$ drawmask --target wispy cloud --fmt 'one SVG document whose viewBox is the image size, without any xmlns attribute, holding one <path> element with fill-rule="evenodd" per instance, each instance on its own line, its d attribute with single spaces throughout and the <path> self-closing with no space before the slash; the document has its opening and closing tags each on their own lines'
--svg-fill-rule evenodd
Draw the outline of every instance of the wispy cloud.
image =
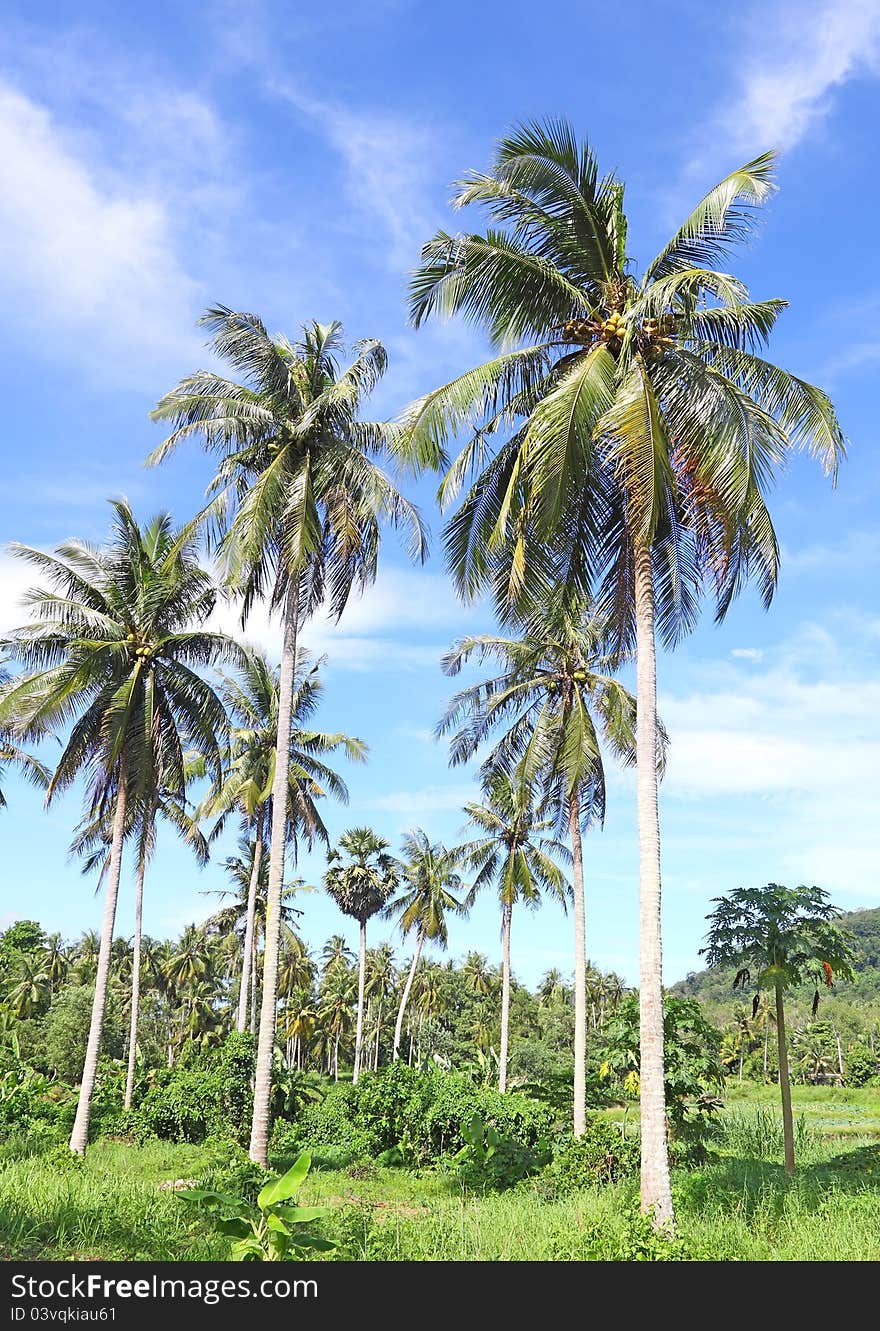
<svg viewBox="0 0 880 1331">
<path fill-rule="evenodd" d="M 787 572 L 801 573 L 822 570 L 841 570 L 864 569 L 875 566 L 880 562 L 880 533 L 868 530 L 851 530 L 837 542 L 819 542 L 795 549 L 783 551 L 783 566 Z"/>
<path fill-rule="evenodd" d="M 854 78 L 877 75 L 880 70 L 880 7 L 875 0 L 788 0 L 767 4 L 757 0 L 726 38 L 730 49 L 731 79 L 721 94 L 715 113 L 706 116 L 693 153 L 685 168 L 679 194 L 710 183 L 719 175 L 719 167 L 727 169 L 770 148 L 792 150 L 832 113 L 839 90 Z M 681 197 L 668 200 L 671 211 L 679 211 Z"/>
<path fill-rule="evenodd" d="M 154 381 L 157 365 L 166 367 L 178 357 L 194 355 L 195 339 L 190 331 L 200 297 L 198 286 L 180 261 L 170 216 L 162 200 L 130 182 L 105 182 L 44 106 L 5 83 L 0 83 L 0 220 L 5 256 L 0 268 L 0 293 L 21 327 L 31 330 L 36 350 L 46 339 L 46 326 L 52 326 L 52 353 L 70 355 L 127 388 Z"/>
</svg>

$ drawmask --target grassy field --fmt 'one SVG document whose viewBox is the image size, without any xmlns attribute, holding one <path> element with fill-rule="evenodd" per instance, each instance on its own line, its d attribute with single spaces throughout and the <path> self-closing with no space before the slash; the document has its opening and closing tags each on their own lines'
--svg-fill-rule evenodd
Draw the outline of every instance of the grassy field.
<svg viewBox="0 0 880 1331">
<path fill-rule="evenodd" d="M 695 1260 L 880 1260 L 880 1091 L 796 1088 L 799 1159 L 798 1178 L 787 1185 L 781 1166 L 779 1114 L 772 1088 L 750 1088 L 730 1093 L 718 1155 L 699 1169 L 677 1169 L 673 1181 L 681 1242 L 661 1251 L 659 1256 Z M 656 1254 L 635 1215 L 636 1187 L 631 1182 L 559 1197 L 542 1177 L 507 1192 L 484 1196 L 467 1196 L 449 1172 L 382 1168 L 369 1162 L 344 1169 L 321 1167 L 319 1154 L 300 1199 L 327 1204 L 331 1213 L 324 1229 L 339 1243 L 338 1256 L 351 1260 L 637 1260 Z M 6 1258 L 205 1260 L 225 1256 L 225 1245 L 190 1207 L 158 1185 L 167 1180 L 201 1178 L 209 1167 L 204 1148 L 154 1143 L 140 1148 L 106 1140 L 91 1149 L 84 1164 L 66 1163 L 62 1153 L 27 1158 L 10 1152 L 0 1163 L 0 1255 Z"/>
</svg>

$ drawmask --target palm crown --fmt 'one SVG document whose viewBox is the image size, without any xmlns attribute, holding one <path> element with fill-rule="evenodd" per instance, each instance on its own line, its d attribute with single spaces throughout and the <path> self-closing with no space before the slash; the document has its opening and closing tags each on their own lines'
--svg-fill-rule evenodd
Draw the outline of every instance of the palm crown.
<svg viewBox="0 0 880 1331">
<path fill-rule="evenodd" d="M 500 141 L 490 173 L 472 173 L 458 185 L 455 206 L 481 205 L 496 225 L 482 233 L 438 234 L 426 245 L 410 291 L 413 321 L 461 313 L 486 328 L 500 349 L 493 359 L 424 397 L 408 410 L 404 422 L 412 445 L 442 461 L 444 440 L 463 429 L 471 434 L 440 487 L 444 505 L 453 502 L 470 472 L 481 472 L 446 529 L 447 552 L 455 580 L 468 595 L 493 582 L 500 612 L 566 585 L 594 594 L 601 610 L 611 612 L 622 644 L 633 638 L 633 542 L 651 547 L 659 629 L 668 642 L 694 623 L 701 581 L 710 579 L 721 616 L 745 578 L 754 573 L 768 602 L 777 578 L 778 548 L 764 496 L 790 445 L 808 447 L 833 475 L 844 446 L 831 402 L 823 392 L 759 356 L 785 301 L 752 301 L 743 283 L 718 266 L 733 246 L 747 239 L 772 188 L 773 155 L 765 154 L 728 176 L 703 199 L 640 276 L 630 255 L 623 185 L 614 175 L 601 176 L 593 152 L 562 122 L 527 125 Z"/>
<path fill-rule="evenodd" d="M 635 698 L 609 671 L 613 662 L 605 650 L 606 624 L 584 613 L 576 604 L 558 598 L 552 609 L 527 625 L 521 640 L 483 634 L 460 640 L 443 659 L 443 670 L 454 676 L 471 657 L 498 661 L 498 673 L 455 694 L 437 728 L 438 735 L 451 734 L 450 751 L 453 765 L 467 761 L 490 739 L 496 737 L 483 762 L 484 775 L 500 769 L 511 773 L 518 765 L 527 784 L 539 779 L 557 794 L 556 809 L 563 809 L 574 792 L 580 794 L 583 813 L 600 821 L 604 816 L 606 783 L 600 734 L 615 757 L 631 764 L 635 749 Z"/>
<path fill-rule="evenodd" d="M 218 772 L 226 717 L 220 697 L 195 670 L 222 660 L 239 660 L 240 650 L 230 638 L 202 627 L 215 604 L 215 592 L 209 575 L 196 564 L 194 537 L 175 531 L 167 514 L 161 514 L 141 530 L 125 501 L 115 502 L 112 541 L 101 550 L 75 540 L 59 547 L 54 555 L 20 545 L 12 549 L 39 569 L 50 585 L 25 595 L 35 619 L 11 635 L 10 646 L 27 670 L 5 693 L 0 708 L 0 723 L 14 724 L 21 733 L 35 735 L 73 723 L 48 787 L 47 800 L 70 785 L 83 769 L 90 773 L 93 814 L 105 814 L 118 783 L 121 757 L 125 758 L 129 807 L 144 806 L 156 790 L 183 793 L 187 772 L 187 749 L 199 754 L 209 771 Z"/>
<path fill-rule="evenodd" d="M 351 828 L 340 836 L 337 847 L 328 853 L 329 867 L 324 877 L 324 885 L 343 913 L 363 923 L 383 907 L 397 886 L 397 863 L 388 852 L 388 842 L 374 833 L 369 827 Z M 341 851 L 349 856 L 350 862 L 343 865 Z"/>
<path fill-rule="evenodd" d="M 160 400 L 152 419 L 172 423 L 173 431 L 148 461 L 159 463 L 187 436 L 202 436 L 207 448 L 221 455 L 206 514 L 225 534 L 220 546 L 229 584 L 241 595 L 244 618 L 255 600 L 268 595 L 273 605 L 280 605 L 293 581 L 301 614 L 308 614 L 327 598 L 332 614 L 340 616 L 353 585 L 363 586 L 374 577 L 382 522 L 405 529 L 414 555 L 424 555 L 424 532 L 416 509 L 404 499 L 375 461 L 390 439 L 383 427 L 356 419 L 363 398 L 373 389 L 386 368 L 386 354 L 378 340 L 357 342 L 353 361 L 341 370 L 342 325 L 305 324 L 301 341 L 292 342 L 282 335 L 270 337 L 259 317 L 219 306 L 209 309 L 200 323 L 211 332 L 214 351 L 242 377 L 243 383 L 203 370 L 186 378 Z"/>
<path fill-rule="evenodd" d="M 204 812 L 219 819 L 215 830 L 221 830 L 230 812 L 237 810 L 247 821 L 258 817 L 271 798 L 275 769 L 279 700 L 279 673 L 260 650 L 247 648 L 235 677 L 221 673 L 218 690 L 233 724 L 222 777 L 203 804 Z M 366 761 L 367 745 L 341 732 L 330 733 L 314 730 L 308 724 L 320 704 L 323 688 L 320 673 L 325 657 L 314 661 L 305 649 L 299 648 L 293 692 L 288 779 L 290 834 L 303 833 L 310 845 L 316 838 L 327 844 L 329 838 L 316 801 L 329 793 L 344 804 L 348 802 L 348 788 L 343 780 L 321 757 L 340 749 L 353 761 Z"/>
<path fill-rule="evenodd" d="M 463 860 L 477 872 L 468 897 L 471 902 L 481 888 L 496 881 L 502 904 L 511 906 L 520 901 L 533 907 L 539 904 L 542 890 L 548 890 L 564 907 L 571 890 L 554 856 L 570 863 L 571 853 L 565 845 L 550 835 L 554 823 L 536 810 L 533 792 L 520 769 L 512 775 L 500 770 L 489 774 L 484 781 L 484 803 L 467 803 L 464 810 L 478 834 L 474 840 L 460 847 Z"/>
</svg>

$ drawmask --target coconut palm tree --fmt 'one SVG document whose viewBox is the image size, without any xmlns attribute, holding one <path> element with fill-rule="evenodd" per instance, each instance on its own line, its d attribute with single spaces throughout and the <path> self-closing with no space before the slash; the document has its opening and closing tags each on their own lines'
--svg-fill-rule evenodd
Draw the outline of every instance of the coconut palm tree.
<svg viewBox="0 0 880 1331">
<path fill-rule="evenodd" d="M 146 869 L 155 847 L 156 822 L 160 815 L 181 837 L 192 850 L 200 867 L 204 867 L 209 858 L 208 844 L 198 825 L 197 818 L 191 815 L 185 798 L 168 791 L 148 790 L 136 812 L 131 813 L 132 831 L 137 847 L 135 903 L 135 928 L 131 946 L 128 1064 L 124 1102 L 124 1109 L 130 1109 L 133 1097 L 137 1055 L 137 1043 L 140 1003 L 143 903 Z M 84 855 L 83 873 L 87 874 L 100 865 L 99 883 L 109 869 L 112 828 L 107 819 L 100 817 L 86 820 L 79 830 L 71 847 L 71 852 Z M 196 757 L 185 757 L 184 777 L 187 782 L 202 774 L 205 765 Z"/>
<path fill-rule="evenodd" d="M 321 950 L 322 964 L 322 977 L 325 977 L 335 969 L 348 970 L 354 961 L 355 956 L 342 935 L 333 935 L 327 941 Z"/>
<path fill-rule="evenodd" d="M 352 1082 L 357 1085 L 361 1068 L 366 974 L 366 926 L 369 919 L 383 908 L 396 889 L 398 880 L 396 861 L 387 853 L 389 843 L 366 827 L 355 827 L 340 835 L 337 847 L 328 852 L 329 867 L 324 876 L 323 885 L 343 913 L 358 921 L 359 927 L 359 969 L 356 1035 Z M 349 864 L 342 863 L 342 851 L 349 857 Z"/>
<path fill-rule="evenodd" d="M 394 952 L 389 942 L 384 942 L 377 948 L 368 950 L 366 960 L 365 994 L 368 1001 L 376 1000 L 376 1009 L 372 1063 L 373 1071 L 378 1069 L 384 1003 L 394 993 L 397 982 L 397 973 L 394 963 Z"/>
<path fill-rule="evenodd" d="M 339 1080 L 339 1051 L 341 1041 L 350 1033 L 353 1017 L 353 1007 L 356 995 L 356 985 L 353 973 L 340 965 L 333 965 L 325 973 L 321 989 L 318 1018 L 323 1030 L 328 1057 L 328 1072 L 332 1070 L 335 1082 Z"/>
<path fill-rule="evenodd" d="M 241 1032 L 246 1028 L 257 883 L 264 860 L 265 839 L 271 816 L 271 796 L 274 777 L 281 676 L 261 651 L 249 647 L 246 663 L 237 677 L 221 675 L 219 691 L 230 716 L 233 727 L 221 781 L 202 804 L 205 815 L 218 817 L 212 835 L 220 833 L 230 812 L 237 811 L 255 843 L 244 942 L 236 1028 Z M 344 782 L 321 758 L 341 748 L 352 761 L 366 761 L 367 747 L 363 742 L 340 733 L 319 732 L 308 726 L 324 691 L 319 671 L 327 658 L 313 661 L 307 650 L 299 648 L 292 696 L 288 783 L 289 817 L 287 840 L 295 845 L 301 835 L 311 848 L 317 838 L 328 846 L 329 838 L 316 802 L 329 793 L 346 805 L 349 793 Z"/>
<path fill-rule="evenodd" d="M 713 587 L 719 618 L 750 576 L 768 604 L 777 580 L 778 546 L 764 496 L 792 447 L 807 447 L 833 475 L 843 451 L 843 437 L 828 396 L 759 356 L 785 301 L 752 301 L 743 283 L 719 267 L 731 248 L 748 237 L 759 208 L 772 190 L 773 154 L 765 154 L 730 174 L 705 196 L 658 254 L 641 268 L 633 258 L 621 180 L 600 174 L 595 156 L 563 120 L 521 126 L 499 143 L 489 173 L 471 173 L 458 187 L 456 206 L 480 205 L 494 224 L 481 233 L 437 234 L 426 245 L 411 287 L 412 320 L 461 314 L 485 328 L 499 349 L 492 359 L 424 397 L 406 414 L 410 447 L 442 462 L 444 440 L 467 431 L 466 444 L 448 470 L 440 495 L 445 506 L 455 502 L 469 475 L 477 474 L 445 532 L 449 564 L 458 588 L 468 597 L 491 585 L 501 614 L 552 599 L 556 588 L 577 587 L 615 620 L 620 647 L 636 645 L 639 711 L 637 793 L 640 859 L 640 936 L 642 1205 L 659 1227 L 673 1220 L 665 1126 L 656 711 L 655 635 L 672 644 L 695 622 L 703 583 Z"/>
<path fill-rule="evenodd" d="M 181 382 L 159 402 L 153 418 L 173 425 L 172 433 L 149 460 L 162 461 L 184 437 L 199 436 L 221 459 L 211 490 L 210 516 L 224 533 L 219 547 L 228 586 L 241 597 L 242 619 L 265 593 L 273 609 L 282 611 L 283 631 L 270 840 L 269 909 L 250 1154 L 257 1163 L 267 1166 L 277 984 L 279 906 L 288 826 L 289 747 L 299 624 L 322 603 L 338 619 L 354 587 L 363 588 L 375 579 L 383 523 L 404 529 L 413 558 L 425 558 L 425 540 L 420 518 L 373 459 L 384 451 L 388 431 L 357 419 L 360 405 L 384 372 L 387 355 L 377 340 L 357 343 L 353 362 L 341 371 L 336 360 L 342 348 L 341 324 L 306 324 L 300 342 L 270 336 L 258 317 L 219 306 L 208 310 L 200 323 L 211 333 L 213 349 L 242 378 L 226 379 L 212 371 L 200 371 Z"/>
<path fill-rule="evenodd" d="M 21 773 L 30 783 L 42 789 L 47 788 L 50 777 L 49 769 L 37 758 L 22 748 L 16 741 L 14 728 L 0 729 L 0 779 L 2 779 L 6 766 L 11 766 Z M 0 697 L 10 682 L 10 673 L 0 664 Z M 7 803 L 1 786 L 0 789 L 0 808 L 5 808 Z"/>
<path fill-rule="evenodd" d="M 585 897 L 582 834 L 585 827 L 605 819 L 606 780 L 602 746 L 626 765 L 636 757 L 635 699 L 609 671 L 613 663 L 606 652 L 607 624 L 586 612 L 577 597 L 560 599 L 526 625 L 521 639 L 482 635 L 461 640 L 444 658 L 443 669 L 454 676 L 471 657 L 498 662 L 498 672 L 456 694 L 437 728 L 438 735 L 452 733 L 450 752 L 453 765 L 468 761 L 492 738 L 495 742 L 481 765 L 484 774 L 521 769 L 524 781 L 542 786 L 547 807 L 555 809 L 560 830 L 564 828 L 571 842 L 575 954 L 574 1133 L 581 1136 L 586 1126 L 586 1050 L 587 1030 Z"/>
<path fill-rule="evenodd" d="M 239 982 L 239 994 L 245 993 L 245 1027 L 241 1026 L 237 1019 L 236 1028 L 243 1031 L 247 1024 L 247 992 L 250 985 L 250 1030 L 255 1033 L 257 1014 L 257 958 L 261 941 L 265 937 L 268 885 L 268 863 L 261 855 L 258 838 L 250 839 L 243 835 L 238 842 L 238 853 L 224 860 L 224 868 L 233 885 L 231 889 L 212 890 L 207 894 L 224 899 L 231 898 L 230 904 L 211 915 L 201 927 L 208 935 L 224 939 L 234 936 L 244 940 L 240 955 L 242 970 L 247 959 L 247 979 Z M 310 890 L 302 879 L 295 879 L 282 886 L 280 913 L 280 935 L 279 948 L 294 947 L 299 941 L 292 928 L 295 917 L 303 913 L 291 905 L 298 892 Z"/>
<path fill-rule="evenodd" d="M 42 950 L 34 953 L 20 953 L 6 996 L 6 1001 L 17 1020 L 26 1020 L 45 1010 L 51 1001 L 52 987 L 51 977 L 46 957 Z"/>
<path fill-rule="evenodd" d="M 852 950 L 844 932 L 832 922 L 842 913 L 828 902 L 828 894 L 818 887 L 801 886 L 791 889 L 771 882 L 762 888 L 741 888 L 714 900 L 715 910 L 707 917 L 710 926 L 702 953 L 708 967 L 736 967 L 734 989 L 755 985 L 757 995 L 768 985 L 774 989 L 780 1090 L 782 1104 L 786 1174 L 795 1173 L 794 1139 L 784 1007 L 784 991 L 808 981 L 815 984 L 812 1018 L 818 1009 L 820 985 L 831 987 L 834 977 L 852 979 Z"/>
<path fill-rule="evenodd" d="M 492 884 L 498 887 L 502 918 L 502 992 L 499 1061 L 499 1092 L 507 1090 L 511 966 L 510 962 L 511 926 L 513 907 L 518 901 L 534 909 L 540 904 L 543 891 L 552 894 L 565 907 L 571 888 L 553 856 L 571 862 L 571 854 L 561 842 L 548 835 L 553 825 L 536 810 L 533 789 L 520 766 L 511 774 L 501 770 L 489 774 L 484 782 L 485 803 L 467 803 L 465 812 L 479 834 L 475 840 L 461 847 L 463 862 L 477 873 L 468 897 L 470 903 L 482 888 Z"/>
<path fill-rule="evenodd" d="M 406 834 L 403 839 L 400 866 L 401 894 L 388 903 L 383 912 L 388 918 L 396 918 L 403 939 L 415 932 L 415 949 L 401 996 L 394 1033 L 393 1060 L 399 1060 L 404 1017 L 417 966 L 425 942 L 433 943 L 445 951 L 448 943 L 448 914 L 465 915 L 468 909 L 466 903 L 453 895 L 463 886 L 458 871 L 461 861 L 460 851 L 430 841 L 426 833 L 420 829 Z"/>
<path fill-rule="evenodd" d="M 182 794 L 185 787 L 185 745 L 199 754 L 212 774 L 218 768 L 226 718 L 220 698 L 194 668 L 237 659 L 238 649 L 231 639 L 203 627 L 215 604 L 215 590 L 210 576 L 198 566 L 195 535 L 175 530 L 168 515 L 162 513 L 141 529 L 125 501 L 117 501 L 109 545 L 99 549 L 80 541 L 70 541 L 51 554 L 18 545 L 12 550 L 38 568 L 48 583 L 25 597 L 34 619 L 11 634 L 8 645 L 27 671 L 4 693 L 0 706 L 0 727 L 11 724 L 20 734 L 36 736 L 73 723 L 47 790 L 47 804 L 83 773 L 89 781 L 89 817 L 112 821 L 106 896 L 90 1029 L 71 1144 L 73 1152 L 85 1153 L 104 1014 L 124 838 L 149 792 L 160 789 Z"/>
</svg>

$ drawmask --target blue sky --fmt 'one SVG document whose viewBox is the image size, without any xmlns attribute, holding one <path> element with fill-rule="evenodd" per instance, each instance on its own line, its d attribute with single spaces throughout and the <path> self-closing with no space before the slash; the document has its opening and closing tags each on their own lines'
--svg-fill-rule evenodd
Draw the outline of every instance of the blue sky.
<svg viewBox="0 0 880 1331">
<path fill-rule="evenodd" d="M 880 769 L 876 378 L 880 361 L 880 281 L 877 277 L 876 127 L 880 110 L 880 6 L 876 0 L 711 6 L 686 0 L 465 5 L 376 0 L 309 16 L 282 2 L 123 5 L 86 0 L 75 7 L 44 2 L 10 5 L 0 38 L 0 365 L 6 409 L 0 538 L 50 547 L 72 534 L 100 540 L 108 525 L 107 496 L 126 494 L 143 517 L 165 506 L 184 519 L 196 508 L 211 468 L 196 446 L 152 473 L 141 462 L 161 436 L 146 415 L 162 391 L 206 359 L 194 320 L 210 301 L 259 311 L 270 328 L 294 332 L 305 319 L 342 319 L 351 337 L 381 336 L 391 361 L 373 410 L 389 414 L 485 352 L 479 334 L 460 324 L 411 331 L 405 317 L 406 274 L 436 226 L 459 227 L 446 206 L 452 179 L 487 162 L 494 138 L 519 119 L 563 113 L 627 181 L 633 252 L 646 261 L 695 199 L 728 170 L 772 145 L 783 150 L 779 186 L 762 233 L 736 267 L 757 296 L 790 300 L 773 342 L 776 360 L 833 391 L 851 447 L 836 493 L 806 458 L 795 461 L 773 502 L 785 556 L 779 593 L 769 616 L 748 593 L 719 630 L 709 616 L 681 649 L 660 659 L 660 704 L 673 744 L 663 792 L 665 971 L 670 982 L 696 966 L 709 899 L 737 884 L 817 881 L 845 908 L 879 904 L 876 775 Z M 377 587 L 349 609 L 340 627 L 312 625 L 306 640 L 329 656 L 323 725 L 361 736 L 372 748 L 369 766 L 350 769 L 351 807 L 326 809 L 331 830 L 367 822 L 393 841 L 413 825 L 453 841 L 475 788 L 467 771 L 451 770 L 430 732 L 451 691 L 438 660 L 454 636 L 491 627 L 484 610 L 456 605 L 437 556 L 416 572 L 389 538 Z M 100 923 L 100 903 L 66 854 L 79 792 L 43 812 L 39 793 L 9 780 L 1 828 L 0 926 L 23 914 L 71 937 Z M 613 773 L 606 829 L 586 838 L 589 954 L 633 981 L 637 972 L 637 888 L 632 777 Z M 148 882 L 145 928 L 163 936 L 206 914 L 224 876 L 216 864 L 199 874 L 176 844 L 162 843 Z M 569 969 L 571 924 L 552 906 L 514 921 L 514 970 L 530 983 L 552 964 Z M 450 951 L 499 953 L 496 908 L 487 895 L 467 923 L 453 925 Z M 314 946 L 346 927 L 327 898 L 304 896 L 303 933 Z M 27 570 L 0 554 L 0 629 L 16 623 Z M 432 482 L 410 486 L 437 536 Z M 248 635 L 273 647 L 278 631 L 257 613 Z M 129 877 L 118 914 L 120 932 L 132 927 Z M 316 882 L 323 859 L 303 856 L 300 872 Z"/>
</svg>

